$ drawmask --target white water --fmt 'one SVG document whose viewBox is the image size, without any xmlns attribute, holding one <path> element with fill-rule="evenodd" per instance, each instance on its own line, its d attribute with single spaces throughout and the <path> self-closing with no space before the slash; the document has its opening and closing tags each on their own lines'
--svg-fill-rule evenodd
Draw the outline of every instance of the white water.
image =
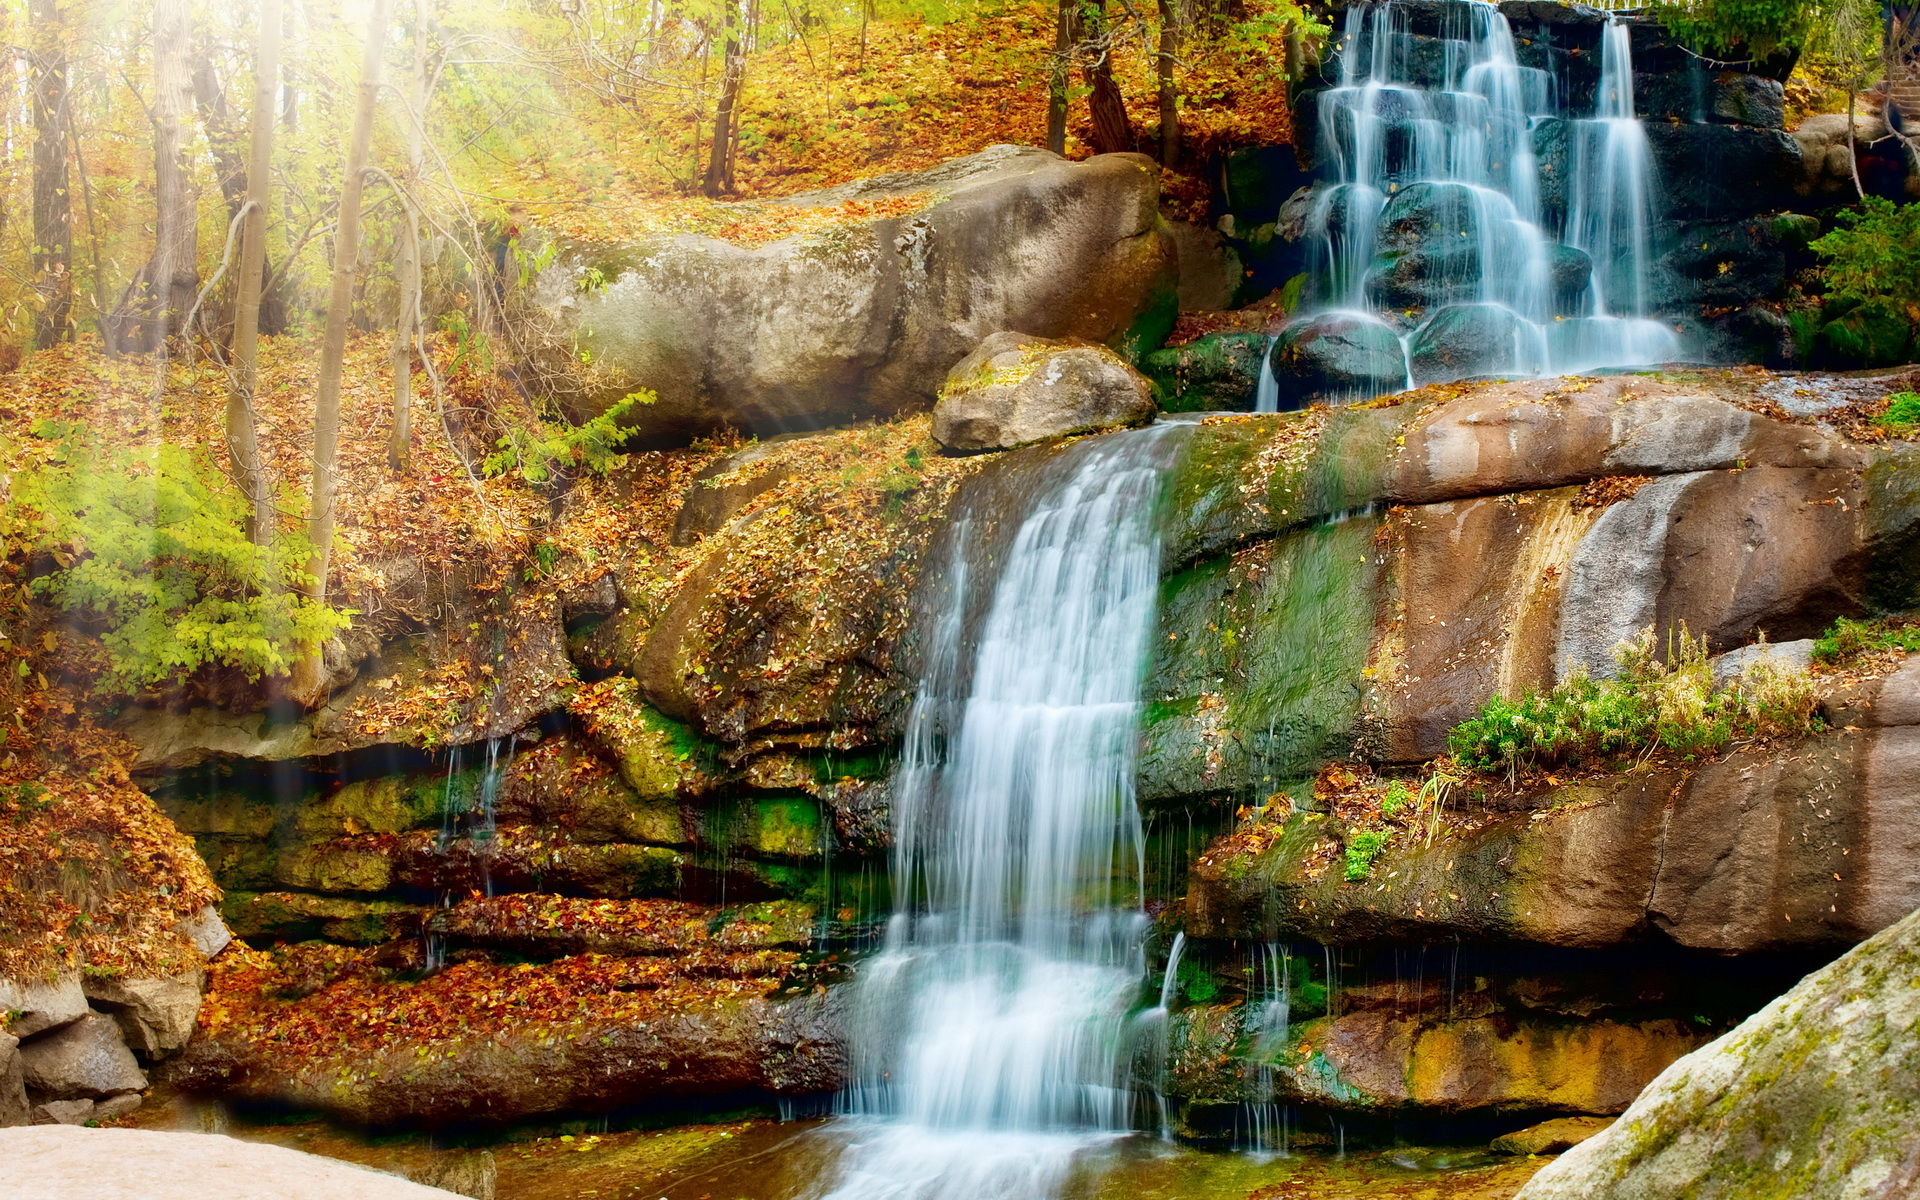
<svg viewBox="0 0 1920 1200">
<path fill-rule="evenodd" d="M 969 622 L 965 553 L 979 558 L 970 523 L 961 526 L 947 599 L 930 630 L 927 673 L 916 697 L 894 799 L 896 908 L 883 951 L 868 964 L 857 990 L 855 1086 L 834 1200 L 1040 1200 L 1061 1191 L 1076 1156 L 1132 1128 L 1130 1013 L 1140 999 L 1146 919 L 1140 909 L 1142 831 L 1133 796 L 1139 698 L 1154 620 L 1159 552 L 1155 513 L 1164 471 L 1180 441 L 1180 426 L 1160 426 L 1084 442 L 1062 451 L 1003 556 L 983 616 Z"/>
<path fill-rule="evenodd" d="M 1655 184 L 1646 135 L 1634 113 L 1628 27 L 1611 19 L 1603 34 L 1601 80 L 1591 116 L 1568 121 L 1570 181 L 1563 229 L 1543 207 L 1541 171 L 1533 147 L 1534 130 L 1544 121 L 1571 117 L 1552 75 L 1517 63 L 1515 39 L 1505 17 L 1491 4 L 1470 0 L 1457 5 L 1444 39 L 1444 84 L 1436 90 L 1414 83 L 1417 47 L 1402 10 L 1390 2 L 1349 6 L 1341 36 L 1341 83 L 1320 96 L 1318 152 L 1330 175 L 1309 217 L 1309 233 L 1316 251 L 1316 303 L 1301 320 L 1334 314 L 1389 329 L 1401 344 L 1410 387 L 1459 377 L 1464 371 L 1419 356 L 1424 332 L 1467 314 L 1449 309 L 1486 304 L 1518 317 L 1500 344 L 1476 360 L 1474 373 L 1526 376 L 1652 364 L 1677 357 L 1680 343 L 1671 327 L 1651 318 L 1649 228 Z M 1395 265 L 1383 257 L 1382 235 L 1398 214 L 1392 200 L 1419 184 L 1466 216 L 1467 240 L 1455 246 L 1431 239 L 1419 248 L 1430 256 L 1420 276 L 1446 292 L 1414 327 L 1382 299 L 1383 280 Z M 1555 241 L 1589 253 L 1594 267 L 1584 293 L 1557 297 L 1552 276 Z"/>
</svg>

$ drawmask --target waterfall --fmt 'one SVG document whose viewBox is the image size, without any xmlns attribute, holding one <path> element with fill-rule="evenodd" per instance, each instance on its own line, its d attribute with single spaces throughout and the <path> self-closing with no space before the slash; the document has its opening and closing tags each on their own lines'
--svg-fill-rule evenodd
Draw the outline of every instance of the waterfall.
<svg viewBox="0 0 1920 1200">
<path fill-rule="evenodd" d="M 1438 36 L 1410 30 L 1410 6 L 1387 2 L 1348 6 L 1338 44 L 1339 82 L 1319 96 L 1316 156 L 1323 173 L 1307 222 L 1313 281 L 1311 304 L 1281 334 L 1280 350 L 1301 359 L 1308 392 L 1335 401 L 1474 375 L 1528 376 L 1647 365 L 1679 355 L 1673 328 L 1652 319 L 1650 229 L 1656 186 L 1646 134 L 1633 112 L 1629 27 L 1609 15 L 1600 35 L 1601 77 L 1590 116 L 1573 117 L 1560 78 L 1546 69 L 1521 65 L 1512 29 L 1497 6 L 1476 0 L 1419 6 L 1419 20 L 1440 12 Z"/>
<path fill-rule="evenodd" d="M 906 750 L 895 780 L 895 912 L 881 952 L 867 965 L 856 991 L 854 1084 L 835 1200 L 1039 1200 L 1062 1190 L 1076 1155 L 1132 1128 L 1128 1015 L 1141 997 L 1147 921 L 1140 907 L 1143 838 L 1133 794 L 1140 689 L 1150 649 L 1160 564 L 1156 509 L 1165 472 L 1184 437 L 1181 427 L 1164 425 L 1075 443 L 1053 458 L 1004 553 L 990 556 L 972 543 L 973 513 L 958 522 L 946 595 L 927 624 L 926 671 L 909 717 Z M 967 576 L 992 557 L 998 572 L 970 582 Z M 975 603 L 972 583 L 991 590 Z"/>
</svg>

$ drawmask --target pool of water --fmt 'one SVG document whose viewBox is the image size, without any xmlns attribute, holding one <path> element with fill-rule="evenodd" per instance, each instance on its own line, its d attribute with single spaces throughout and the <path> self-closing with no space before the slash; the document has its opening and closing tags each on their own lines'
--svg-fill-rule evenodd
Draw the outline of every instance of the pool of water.
<svg viewBox="0 0 1920 1200">
<path fill-rule="evenodd" d="M 292 1124 L 251 1123 L 225 1117 L 216 1110 L 177 1101 L 150 1106 L 127 1123 L 149 1128 L 212 1131 L 325 1155 L 457 1190 L 484 1173 L 483 1160 L 491 1156 L 495 1200 L 803 1200 L 818 1195 L 833 1181 L 846 1142 L 862 1135 L 859 1126 L 841 1122 L 754 1119 L 653 1130 L 561 1134 L 502 1141 L 483 1149 L 448 1147 L 420 1134 L 368 1138 L 319 1122 Z M 1343 1200 L 1389 1196 L 1414 1200 L 1507 1200 L 1548 1160 L 1504 1158 L 1473 1148 L 1402 1147 L 1340 1154 L 1316 1148 L 1276 1157 L 1185 1147 L 1136 1134 L 1086 1152 L 1076 1162 L 1065 1200 Z"/>
</svg>

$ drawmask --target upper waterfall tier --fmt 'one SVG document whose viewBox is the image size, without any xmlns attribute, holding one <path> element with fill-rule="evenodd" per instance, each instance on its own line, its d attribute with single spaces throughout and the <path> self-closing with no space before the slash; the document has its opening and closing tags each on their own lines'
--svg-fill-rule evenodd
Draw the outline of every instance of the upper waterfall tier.
<svg viewBox="0 0 1920 1200">
<path fill-rule="evenodd" d="M 1536 375 L 1650 364 L 1678 357 L 1681 339 L 1652 309 L 1650 230 L 1657 182 L 1644 128 L 1634 114 L 1629 27 L 1610 19 L 1601 34 L 1599 84 L 1574 105 L 1572 88 L 1546 69 L 1521 65 L 1513 29 L 1499 8 L 1476 0 L 1390 1 L 1349 6 L 1333 52 L 1332 86 L 1318 95 L 1315 158 L 1322 170 L 1306 217 L 1312 277 L 1305 310 L 1274 342 L 1278 387 L 1260 397 L 1262 407 L 1321 399 L 1340 400 L 1477 375 Z M 1437 33 L 1415 32 L 1410 16 L 1417 7 L 1424 26 L 1438 13 Z"/>
</svg>

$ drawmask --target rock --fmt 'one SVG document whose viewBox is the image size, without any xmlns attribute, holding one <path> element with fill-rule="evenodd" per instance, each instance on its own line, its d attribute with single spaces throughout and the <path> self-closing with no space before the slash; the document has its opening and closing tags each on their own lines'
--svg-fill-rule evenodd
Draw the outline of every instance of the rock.
<svg viewBox="0 0 1920 1200">
<path fill-rule="evenodd" d="M 145 1100 L 139 1092 L 126 1092 L 95 1101 L 88 1119 L 95 1122 L 103 1122 L 127 1115 L 139 1109 Z"/>
<path fill-rule="evenodd" d="M 1897 306 L 1887 301 L 1870 299 L 1845 308 L 1819 328 L 1817 351 L 1823 361 L 1842 369 L 1892 365 L 1908 361 L 1913 343 L 1913 327 L 1906 314 Z"/>
<path fill-rule="evenodd" d="M 183 1046 L 193 1033 L 205 983 L 204 971 L 194 970 L 163 978 L 125 979 L 114 977 L 87 978 L 84 985 L 87 996 L 97 1010 L 105 1012 L 117 1021 L 128 1048 L 149 1056 L 159 1056 Z"/>
<path fill-rule="evenodd" d="M 946 449 L 962 453 L 1007 449 L 1045 439 L 1141 423 L 1151 417 L 1155 407 L 1148 383 L 1113 352 L 1099 346 L 1066 344 L 1004 331 L 990 336 L 951 370 L 934 411 L 933 436 Z"/>
<path fill-rule="evenodd" d="M 1378 320 L 1355 313 L 1334 312 L 1299 319 L 1284 327 L 1272 350 L 1273 368 L 1280 386 L 1282 408 L 1297 408 L 1313 402 L 1337 402 L 1394 391 L 1407 386 L 1406 355 L 1394 330 Z"/>
<path fill-rule="evenodd" d="M 1286 199 L 1308 181 L 1293 148 L 1286 146 L 1254 146 L 1232 150 L 1224 158 L 1221 177 L 1226 208 L 1239 226 L 1248 228 L 1272 221 Z M 1311 147 L 1310 138 L 1294 144 Z"/>
<path fill-rule="evenodd" d="M 56 1126 L 0 1132 L 0 1153 L 7 1161 L 10 1200 L 71 1200 L 79 1195 L 98 1200 L 460 1200 L 456 1193 L 432 1188 L 346 1162 L 279 1147 L 210 1134 Z"/>
<path fill-rule="evenodd" d="M 0 1014 L 8 1014 L 6 1032 L 23 1039 L 75 1021 L 90 1011 L 78 975 L 61 976 L 56 981 L 0 979 Z"/>
<path fill-rule="evenodd" d="M 1462 184 L 1419 182 L 1405 187 L 1390 198 L 1381 212 L 1376 247 L 1376 264 L 1369 276 L 1369 288 L 1378 304 L 1389 309 L 1423 309 L 1469 298 L 1479 288 L 1481 267 L 1479 207 L 1473 190 Z"/>
<path fill-rule="evenodd" d="M 203 956 L 210 960 L 219 955 L 233 939 L 216 906 L 208 905 L 192 916 L 183 920 L 175 926 L 175 930 L 194 944 Z"/>
<path fill-rule="evenodd" d="M 92 1013 L 59 1029 L 24 1042 L 19 1050 L 26 1086 L 34 1092 L 52 1099 L 100 1098 L 120 1092 L 145 1089 L 148 1081 L 122 1040 L 118 1026 L 112 1017 Z"/>
<path fill-rule="evenodd" d="M 1416 386 L 1482 375 L 1531 374 L 1544 362 L 1545 348 L 1535 331 L 1508 308 L 1488 303 L 1451 304 L 1434 311 L 1409 339 L 1407 353 L 1411 377 Z"/>
<path fill-rule="evenodd" d="M 1162 409 L 1173 412 L 1248 410 L 1252 407 L 1268 343 L 1267 335 L 1258 331 L 1237 331 L 1208 334 L 1180 346 L 1160 349 L 1142 359 L 1142 370 L 1154 381 Z"/>
<path fill-rule="evenodd" d="M 1822 703 L 1823 713 L 1831 724 L 1842 727 L 1877 728 L 1920 725 L 1920 657 L 1910 656 L 1886 676 L 1841 689 Z"/>
<path fill-rule="evenodd" d="M 1168 221 L 1168 228 L 1174 247 L 1179 279 L 1178 290 L 1179 305 L 1182 312 L 1209 312 L 1231 307 L 1243 280 L 1240 257 L 1215 229 L 1182 221 Z"/>
<path fill-rule="evenodd" d="M 1683 1195 L 1695 1200 L 1825 1197 L 1908 1197 L 1920 1189 L 1920 1159 L 1913 1136 L 1913 1116 L 1920 1104 L 1920 913 L 1903 919 L 1806 979 L 1728 1034 L 1664 1070 L 1610 1129 L 1574 1148 L 1533 1178 L 1516 1200 L 1658 1200 Z"/>
<path fill-rule="evenodd" d="M 0 1129 L 29 1123 L 29 1101 L 25 1091 L 23 1070 L 18 1051 L 18 1039 L 9 1034 L 0 1033 Z"/>
<path fill-rule="evenodd" d="M 802 435 L 780 435 L 724 457 L 696 474 L 676 519 L 671 541 L 676 546 L 690 545 L 720 529 L 750 501 L 791 477 L 791 469 L 777 464 L 762 467 L 779 441 Z"/>
<path fill-rule="evenodd" d="M 94 1118 L 95 1101 L 88 1099 L 49 1101 L 33 1105 L 30 1124 L 37 1126 L 58 1125 L 79 1126 Z"/>
<path fill-rule="evenodd" d="M 1781 130 L 1734 125 L 1650 122 L 1645 126 L 1660 187 L 1654 203 L 1663 220 L 1697 218 L 1728 220 L 1792 206 L 1795 185 L 1804 175 L 1801 143 Z"/>
<path fill-rule="evenodd" d="M 1174 247 L 1158 214 L 1158 168 L 1145 156 L 1119 153 L 1071 163 L 1039 150 L 1000 146 L 928 171 L 890 176 L 780 201 L 781 205 L 832 207 L 846 202 L 922 198 L 927 207 L 901 216 L 856 219 L 822 234 L 790 237 L 753 250 L 696 235 L 666 235 L 620 248 L 569 244 L 535 283 L 534 301 L 553 318 L 566 346 L 579 345 L 594 361 L 582 407 L 595 412 L 637 386 L 652 389 L 659 399 L 628 417 L 639 436 L 659 444 L 726 426 L 767 434 L 926 408 L 949 369 L 988 335 L 1000 330 L 1146 349 L 1163 337 L 1176 310 Z M 589 269 L 606 284 L 582 290 Z"/>
<path fill-rule="evenodd" d="M 1784 128 L 1784 90 L 1780 81 L 1738 71 L 1709 72 L 1703 69 L 1651 74 L 1637 69 L 1634 92 L 1635 111 L 1643 120 L 1732 124 L 1777 130 Z"/>
<path fill-rule="evenodd" d="M 236 934 L 255 943 L 294 943 L 318 938 L 345 945 L 372 945 L 400 937 L 417 928 L 428 909 L 425 905 L 294 892 L 254 893 L 235 891 L 227 893 L 226 901 Z"/>
<path fill-rule="evenodd" d="M 1428 843 L 1396 836 L 1376 859 L 1364 889 L 1311 866 L 1340 845 L 1340 824 L 1317 812 L 1294 813 L 1258 853 L 1212 854 L 1192 870 L 1184 929 L 1190 938 L 1296 939 L 1348 944 L 1449 941 L 1601 949 L 1663 942 L 1718 955 L 1835 950 L 1872 935 L 1920 904 L 1920 725 L 1854 733 L 1836 731 L 1808 738 L 1788 753 L 1750 747 L 1691 771 L 1663 770 L 1564 787 L 1533 799 L 1534 812 L 1481 820 L 1475 829 Z"/>
<path fill-rule="evenodd" d="M 476 1200 L 496 1200 L 497 1166 L 493 1150 L 482 1149 L 436 1156 L 430 1165 L 410 1171 L 410 1176 L 414 1182 Z"/>
<path fill-rule="evenodd" d="M 1555 242 L 1550 251 L 1550 279 L 1557 311 L 1570 314 L 1579 308 L 1591 282 L 1593 263 L 1590 255 L 1575 247 Z"/>
<path fill-rule="evenodd" d="M 1780 643 L 1762 643 L 1737 649 L 1715 656 L 1710 663 L 1715 686 L 1723 686 L 1731 682 L 1757 663 L 1764 661 L 1777 668 L 1804 670 L 1811 665 L 1811 656 L 1815 643 L 1814 639 L 1809 638 Z"/>
<path fill-rule="evenodd" d="M 1660 265 L 1677 278 L 1680 294 L 1673 299 L 1709 307 L 1737 305 L 1778 296 L 1784 287 L 1787 268 L 1786 246 L 1774 220 L 1758 217 L 1731 222 L 1691 223 L 1673 231 Z"/>
<path fill-rule="evenodd" d="M 1494 1139 L 1490 1148 L 1497 1153 L 1513 1155 L 1542 1155 L 1559 1154 L 1605 1130 L 1614 1123 L 1612 1118 L 1586 1116 L 1559 1118 L 1543 1122 Z"/>
<path fill-rule="evenodd" d="M 192 1092 L 216 1091 L 232 1099 L 323 1111 L 348 1123 L 373 1126 L 498 1127 L 543 1117 L 599 1114 L 641 1105 L 690 1109 L 746 1096 L 785 1097 L 831 1092 L 845 1083 L 846 1059 L 837 995 L 803 995 L 787 1001 L 740 993 L 726 979 L 713 995 L 687 999 L 689 986 L 681 982 L 656 1015 L 640 1020 L 596 1020 L 589 1011 L 569 1025 L 565 1034 L 524 1029 L 507 1017 L 478 1017 L 457 1035 L 400 1043 L 376 1053 L 320 1042 L 292 1062 L 270 1042 L 251 1042 L 242 1028 L 196 1039 L 168 1065 L 168 1081 Z"/>
</svg>

